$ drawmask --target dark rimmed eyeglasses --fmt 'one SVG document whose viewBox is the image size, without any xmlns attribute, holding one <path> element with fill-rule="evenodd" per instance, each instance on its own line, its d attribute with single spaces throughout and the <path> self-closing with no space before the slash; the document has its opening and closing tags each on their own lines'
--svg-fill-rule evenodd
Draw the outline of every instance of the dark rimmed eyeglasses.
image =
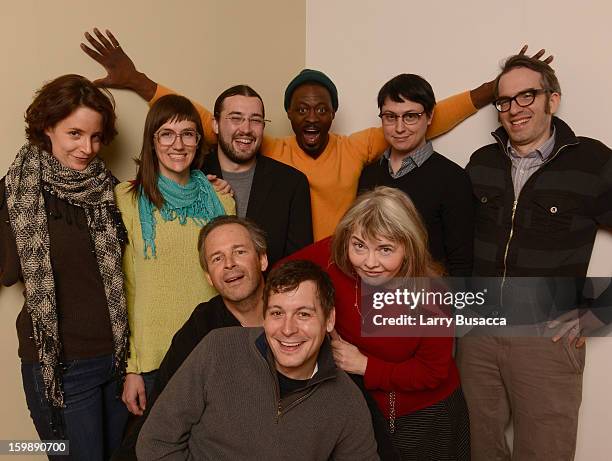
<svg viewBox="0 0 612 461">
<path fill-rule="evenodd" d="M 396 114 L 392 112 L 385 112 L 378 115 L 382 119 L 382 124 L 388 126 L 396 124 L 398 119 L 401 119 L 405 125 L 411 125 L 416 124 L 425 113 L 424 111 L 418 113 L 414 112 L 407 112 L 403 114 Z"/>
<path fill-rule="evenodd" d="M 513 97 L 503 97 L 499 98 L 492 103 L 498 112 L 506 112 L 510 110 L 513 100 L 519 107 L 527 107 L 534 103 L 536 97 L 540 94 L 548 93 L 552 90 L 543 88 L 537 89 L 528 89 L 517 94 Z"/>
<path fill-rule="evenodd" d="M 192 130 L 188 130 L 178 133 L 172 130 L 168 129 L 162 129 L 155 133 L 154 137 L 156 138 L 160 145 L 165 146 L 171 146 L 176 142 L 177 137 L 180 137 L 183 144 L 188 147 L 193 147 L 198 145 L 201 135 L 197 132 Z"/>
</svg>

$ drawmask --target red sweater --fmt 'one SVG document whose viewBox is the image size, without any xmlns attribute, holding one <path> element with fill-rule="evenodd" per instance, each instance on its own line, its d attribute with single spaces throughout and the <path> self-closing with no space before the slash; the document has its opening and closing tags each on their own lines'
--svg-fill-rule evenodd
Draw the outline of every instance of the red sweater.
<svg viewBox="0 0 612 461">
<path fill-rule="evenodd" d="M 389 417 L 389 392 L 396 391 L 396 418 L 437 403 L 447 397 L 459 387 L 459 375 L 452 355 L 453 337 L 361 337 L 361 316 L 355 307 L 356 291 L 359 281 L 346 275 L 331 261 L 330 248 L 331 238 L 326 238 L 295 253 L 286 259 L 304 259 L 317 263 L 327 272 L 335 286 L 336 329 L 343 339 L 358 347 L 361 352 L 368 357 L 368 361 L 364 378 L 366 387 L 374 397 L 385 417 Z"/>
</svg>

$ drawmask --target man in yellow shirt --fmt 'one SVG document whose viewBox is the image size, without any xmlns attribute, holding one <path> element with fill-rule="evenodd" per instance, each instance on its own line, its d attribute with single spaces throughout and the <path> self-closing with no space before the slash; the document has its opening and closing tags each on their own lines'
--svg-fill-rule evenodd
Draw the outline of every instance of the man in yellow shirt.
<svg viewBox="0 0 612 461">
<path fill-rule="evenodd" d="M 329 132 L 338 106 L 337 92 L 332 81 L 321 72 L 306 69 L 296 76 L 287 88 L 285 95 L 285 106 L 295 134 L 284 138 L 272 138 L 265 135 L 261 149 L 263 154 L 298 169 L 306 175 L 310 185 L 313 231 L 315 241 L 331 235 L 337 223 L 355 199 L 359 177 L 364 166 L 378 157 L 388 147 L 381 127 L 370 128 L 345 136 Z M 132 90 L 151 103 L 172 90 L 158 84 L 137 70 L 133 62 L 110 31 L 106 30 L 106 35 L 94 28 L 95 37 L 86 32 L 85 37 L 93 49 L 81 43 L 82 50 L 103 66 L 109 75 L 94 82 L 105 87 Z M 427 140 L 443 134 L 493 100 L 493 82 L 487 82 L 475 89 L 458 94 L 439 102 L 427 133 Z M 216 144 L 216 137 L 213 131 L 213 116 L 208 110 L 194 102 L 202 118 L 206 143 Z M 541 50 L 534 56 L 539 58 L 545 51 Z"/>
</svg>

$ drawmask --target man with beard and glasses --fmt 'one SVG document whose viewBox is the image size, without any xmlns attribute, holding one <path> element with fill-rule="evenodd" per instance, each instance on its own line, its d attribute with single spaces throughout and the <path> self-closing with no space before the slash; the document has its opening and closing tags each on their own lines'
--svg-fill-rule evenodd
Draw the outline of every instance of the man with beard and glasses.
<svg viewBox="0 0 612 461">
<path fill-rule="evenodd" d="M 379 157 L 388 146 L 381 128 L 370 128 L 345 136 L 329 132 L 338 107 L 338 93 L 335 85 L 325 74 L 316 70 L 305 69 L 290 82 L 285 91 L 284 105 L 295 135 L 282 138 L 264 137 L 261 150 L 263 154 L 298 169 L 306 175 L 310 186 L 314 240 L 319 240 L 332 234 L 339 220 L 355 199 L 359 177 L 364 166 Z M 106 30 L 106 36 L 94 27 L 95 38 L 87 32 L 84 36 L 95 50 L 81 43 L 82 50 L 104 67 L 109 75 L 94 82 L 105 87 L 133 90 L 151 104 L 172 90 L 158 84 L 137 70 L 133 62 L 110 31 Z M 431 124 L 427 131 L 427 139 L 443 134 L 493 100 L 493 82 L 487 82 L 475 89 L 458 94 L 439 102 Z M 217 141 L 212 129 L 213 117 L 208 110 L 194 102 L 202 118 L 206 142 L 213 144 Z M 545 53 L 541 50 L 533 57 L 538 58 Z M 550 62 L 553 57 L 548 57 L 545 62 Z M 520 52 L 525 53 L 526 45 Z"/>
<path fill-rule="evenodd" d="M 207 173 L 221 177 L 229 183 L 233 190 L 237 208 L 237 216 L 250 218 L 265 231 L 269 243 L 268 256 L 271 266 L 280 259 L 310 244 L 313 240 L 309 189 L 308 182 L 304 174 L 289 166 L 260 154 L 265 124 L 265 111 L 263 102 L 259 94 L 248 85 L 236 85 L 222 92 L 215 101 L 213 113 L 212 128 L 217 138 L 217 148 L 212 150 L 206 158 L 203 169 Z"/>
</svg>

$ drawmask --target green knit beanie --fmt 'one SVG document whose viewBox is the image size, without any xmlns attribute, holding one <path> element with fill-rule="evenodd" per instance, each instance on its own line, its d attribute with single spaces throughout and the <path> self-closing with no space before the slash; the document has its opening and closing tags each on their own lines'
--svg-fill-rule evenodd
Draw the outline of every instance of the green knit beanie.
<svg viewBox="0 0 612 461">
<path fill-rule="evenodd" d="M 305 83 L 311 83 L 309 82 L 317 83 L 325 87 L 329 91 L 334 112 L 336 112 L 338 108 L 338 94 L 336 86 L 329 77 L 322 72 L 316 70 L 304 69 L 290 82 L 285 91 L 284 104 L 285 110 L 288 111 L 290 105 L 293 92 L 300 86 Z"/>
</svg>

